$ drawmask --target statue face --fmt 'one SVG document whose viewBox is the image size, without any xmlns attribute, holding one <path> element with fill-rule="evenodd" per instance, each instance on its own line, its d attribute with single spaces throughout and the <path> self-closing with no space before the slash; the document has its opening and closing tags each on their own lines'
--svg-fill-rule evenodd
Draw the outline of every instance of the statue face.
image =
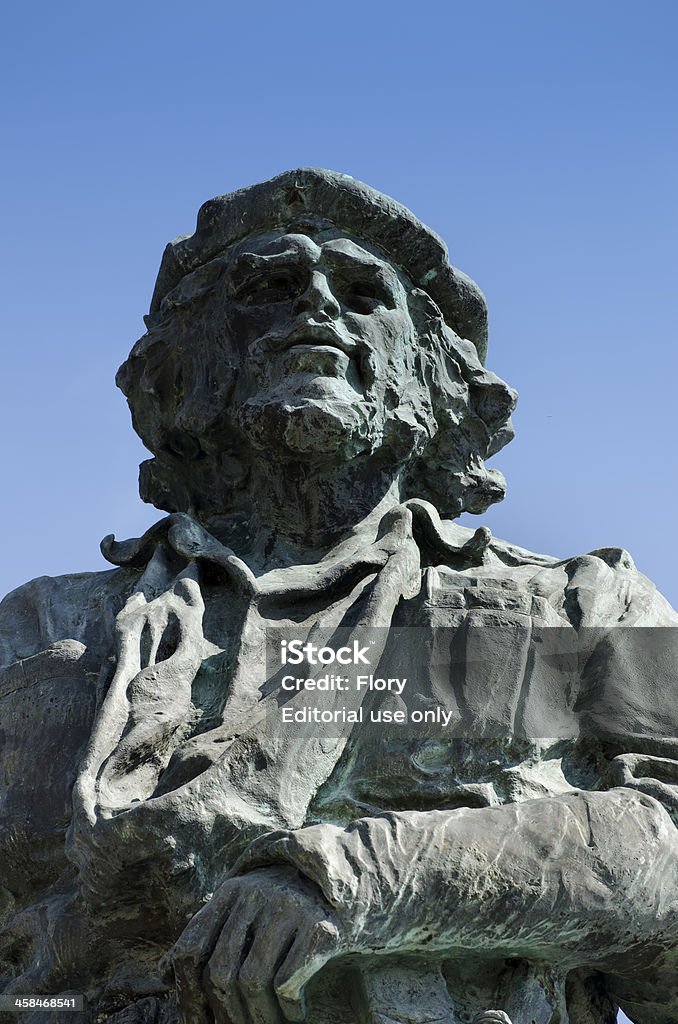
<svg viewBox="0 0 678 1024">
<path fill-rule="evenodd" d="M 480 364 L 464 332 L 484 351 L 486 324 L 484 299 L 474 284 L 450 268 L 440 242 L 412 218 L 396 214 L 366 187 L 330 173 L 302 170 L 289 177 L 297 191 L 297 175 L 310 183 L 302 205 L 313 224 L 263 229 L 232 245 L 236 224 L 269 224 L 272 211 L 300 206 L 273 182 L 272 190 L 219 198 L 202 206 L 195 234 L 170 244 L 163 259 L 145 335 L 136 344 L 116 377 L 129 402 L 135 428 L 154 457 L 143 464 L 140 485 L 143 498 L 165 509 L 219 514 L 240 505 L 257 472 L 291 474 L 317 468 L 321 478 L 330 463 L 363 473 L 379 486 L 396 475 L 403 494 L 437 502 L 448 515 L 481 511 L 504 494 L 499 474 L 486 469 L 483 461 L 510 440 L 514 393 Z M 413 278 L 378 247 L 379 237 L 411 267 Z M 319 230 L 335 216 L 349 228 Z"/>
<path fill-rule="evenodd" d="M 225 273 L 225 328 L 240 368 L 232 398 L 237 423 L 254 447 L 269 450 L 272 446 L 295 454 L 340 452 L 352 456 L 379 445 L 389 409 L 397 405 L 416 351 L 414 331 L 401 278 L 390 263 L 360 242 L 344 236 L 315 241 L 305 235 L 278 232 L 250 238 L 230 253 Z"/>
</svg>

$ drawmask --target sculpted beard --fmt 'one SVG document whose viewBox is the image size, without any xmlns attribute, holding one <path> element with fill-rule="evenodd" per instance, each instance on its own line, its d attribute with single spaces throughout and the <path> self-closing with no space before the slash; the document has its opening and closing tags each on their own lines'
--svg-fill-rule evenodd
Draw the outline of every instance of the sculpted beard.
<svg viewBox="0 0 678 1024">
<path fill-rule="evenodd" d="M 282 442 L 291 455 L 338 454 L 345 458 L 351 458 L 377 447 L 382 431 L 374 419 L 370 419 L 367 409 L 361 405 L 339 400 L 328 401 L 299 399 L 296 403 L 272 397 L 263 402 L 250 400 L 240 407 L 236 417 L 239 428 L 255 449 L 265 451 Z"/>
<path fill-rule="evenodd" d="M 365 384 L 360 390 L 351 383 L 353 375 L 346 355 L 337 352 L 336 366 L 313 372 L 307 368 L 282 376 L 282 380 L 268 387 L 261 379 L 256 383 L 264 385 L 254 396 L 238 400 L 239 386 L 235 387 L 234 418 L 239 429 L 254 449 L 267 452 L 273 447 L 280 449 L 281 441 L 290 456 L 339 455 L 344 460 L 371 453 L 393 440 L 391 427 L 397 423 L 400 431 L 401 417 L 395 411 L 404 403 L 400 390 L 396 391 L 388 373 L 377 375 L 371 360 L 365 360 Z M 408 429 L 407 456 L 414 449 L 412 432 Z M 417 434 L 429 433 L 422 423 Z"/>
</svg>

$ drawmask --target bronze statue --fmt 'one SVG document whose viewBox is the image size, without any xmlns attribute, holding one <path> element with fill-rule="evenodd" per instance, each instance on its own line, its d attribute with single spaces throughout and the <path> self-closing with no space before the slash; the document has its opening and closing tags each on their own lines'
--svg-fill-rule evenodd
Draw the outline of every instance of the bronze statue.
<svg viewBox="0 0 678 1024">
<path fill-rule="evenodd" d="M 118 375 L 138 432 L 154 457 L 141 466 L 141 496 L 169 514 L 138 540 L 102 544 L 113 571 L 29 582 L 0 607 L 3 801 L 0 805 L 0 957 L 6 993 L 83 991 L 90 1007 L 83 1019 L 118 1024 L 274 1024 L 285 1020 L 407 1022 L 612 1023 L 621 1004 L 638 1024 L 669 1024 L 677 1015 L 676 949 L 678 934 L 678 712 L 672 640 L 678 617 L 621 549 L 604 549 L 564 561 L 532 553 L 452 523 L 463 510 L 479 514 L 504 495 L 503 477 L 484 463 L 510 440 L 515 392 L 486 369 L 487 309 L 480 289 L 450 264 L 441 240 L 399 204 L 344 175 L 305 168 L 204 204 L 195 233 L 167 246 L 146 328 Z M 358 646 L 370 635 L 370 683 L 335 675 L 321 705 L 345 724 L 334 730 L 294 728 L 280 713 L 310 706 L 306 686 L 286 696 L 266 659 L 267 641 L 279 634 Z M 376 721 L 438 714 L 436 729 L 363 729 L 350 723 L 377 708 Z"/>
</svg>

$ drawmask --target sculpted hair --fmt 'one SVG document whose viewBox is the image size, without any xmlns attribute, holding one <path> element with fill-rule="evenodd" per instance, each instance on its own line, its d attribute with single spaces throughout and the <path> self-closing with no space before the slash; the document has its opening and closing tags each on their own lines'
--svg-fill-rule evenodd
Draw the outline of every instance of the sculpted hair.
<svg viewBox="0 0 678 1024">
<path fill-rule="evenodd" d="M 436 427 L 429 440 L 406 468 L 403 498 L 422 498 L 432 502 L 443 516 L 454 518 L 464 512 L 479 514 L 505 496 L 505 479 L 499 471 L 486 467 L 486 460 L 503 448 L 514 436 L 511 419 L 517 400 L 517 393 L 480 363 L 475 346 L 455 333 L 445 322 L 439 309 L 427 293 L 420 289 L 413 289 L 409 294 L 409 305 L 419 344 L 423 377 L 428 387 Z"/>
<path fill-rule="evenodd" d="M 148 329 L 119 370 L 116 381 L 127 398 L 135 429 L 154 456 L 140 466 L 140 493 L 143 500 L 169 512 L 184 511 L 202 519 L 229 511 L 231 503 L 247 485 L 247 468 L 242 459 L 243 440 L 228 413 L 238 368 L 215 317 L 209 315 L 208 301 L 226 261 L 216 258 L 188 275 L 166 297 L 160 309 L 145 319 Z M 421 498 L 432 502 L 444 516 L 455 517 L 464 511 L 480 514 L 506 494 L 503 475 L 484 464 L 514 436 L 510 419 L 517 393 L 481 365 L 474 345 L 451 330 L 429 293 L 411 286 L 407 289 L 410 314 L 418 339 L 417 374 L 427 386 L 429 398 L 426 430 L 419 425 L 416 439 L 406 447 L 402 499 Z M 387 431 L 383 443 L 392 447 L 395 461 L 402 461 L 394 431 Z"/>
</svg>

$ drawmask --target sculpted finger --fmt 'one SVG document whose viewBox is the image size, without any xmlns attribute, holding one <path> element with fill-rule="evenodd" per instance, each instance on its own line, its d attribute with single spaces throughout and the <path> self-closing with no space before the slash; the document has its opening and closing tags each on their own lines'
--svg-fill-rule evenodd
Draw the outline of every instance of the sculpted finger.
<svg viewBox="0 0 678 1024">
<path fill-rule="evenodd" d="M 309 928 L 300 931 L 291 947 L 290 951 L 278 971 L 274 981 L 274 989 L 284 1016 L 291 1021 L 302 1021 L 305 1016 L 303 990 L 308 981 L 336 954 L 340 947 L 340 936 L 337 927 L 329 921 L 319 921 Z"/>
<path fill-rule="evenodd" d="M 171 967 L 175 980 L 179 1008 L 185 1024 L 210 1024 L 211 1014 L 203 985 L 203 974 L 230 909 L 231 904 L 235 902 L 236 892 L 232 890 L 218 895 L 191 920 L 175 945 L 161 961 L 161 970 L 167 971 Z"/>
<path fill-rule="evenodd" d="M 265 927 L 258 930 L 248 954 L 240 970 L 239 981 L 240 994 L 252 1024 L 281 1024 L 281 1009 L 273 987 L 273 980 L 281 964 L 287 956 L 296 936 L 296 926 L 280 917 L 266 923 Z"/>
<path fill-rule="evenodd" d="M 254 938 L 258 908 L 254 906 L 251 896 L 246 896 L 237 902 L 229 919 L 219 937 L 211 957 L 204 971 L 204 986 L 210 1004 L 218 1021 L 225 1017 L 229 1024 L 249 1024 L 248 1017 L 240 995 L 239 978 L 241 967 L 247 956 Z"/>
</svg>

